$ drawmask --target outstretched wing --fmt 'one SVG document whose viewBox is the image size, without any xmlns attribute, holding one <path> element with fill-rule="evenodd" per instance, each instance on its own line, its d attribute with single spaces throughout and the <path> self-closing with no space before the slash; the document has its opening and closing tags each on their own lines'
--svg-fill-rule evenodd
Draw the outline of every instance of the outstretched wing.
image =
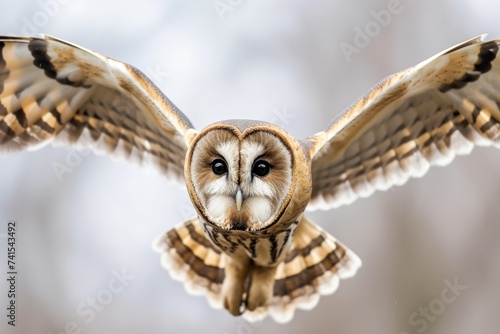
<svg viewBox="0 0 500 334">
<path fill-rule="evenodd" d="M 447 50 L 420 64 L 396 74 L 384 80 L 337 119 L 325 130 L 308 139 L 311 145 L 310 154 L 312 158 L 312 196 L 309 209 L 326 209 L 353 202 L 356 198 L 369 196 L 376 190 L 385 190 L 394 185 L 402 185 L 411 177 L 422 177 L 431 165 L 447 165 L 458 154 L 468 154 L 475 145 L 500 147 L 500 60 L 497 56 L 500 40 L 484 42 L 481 36 Z"/>
<path fill-rule="evenodd" d="M 78 148 L 91 148 L 97 153 L 108 154 L 117 158 L 123 158 L 157 170 L 167 175 L 178 179 L 183 177 L 184 159 L 188 144 L 195 132 L 191 123 L 158 89 L 145 75 L 131 66 L 55 38 L 45 36 L 41 38 L 11 37 L 0 37 L 0 154 L 38 146 L 50 142 L 74 145 Z"/>
</svg>

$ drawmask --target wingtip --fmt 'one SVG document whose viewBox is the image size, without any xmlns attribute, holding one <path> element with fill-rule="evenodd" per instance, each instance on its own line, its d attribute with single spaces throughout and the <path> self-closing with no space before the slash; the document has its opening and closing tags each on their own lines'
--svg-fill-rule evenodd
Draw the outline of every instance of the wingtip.
<svg viewBox="0 0 500 334">
<path fill-rule="evenodd" d="M 151 248 L 157 253 L 163 253 L 166 249 L 167 248 L 165 240 L 166 238 L 166 233 L 162 233 L 162 234 L 156 237 L 151 243 Z"/>
</svg>

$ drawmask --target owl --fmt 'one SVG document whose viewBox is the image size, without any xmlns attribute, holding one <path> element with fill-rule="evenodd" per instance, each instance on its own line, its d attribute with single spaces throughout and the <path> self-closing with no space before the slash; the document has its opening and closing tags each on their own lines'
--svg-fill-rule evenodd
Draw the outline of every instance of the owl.
<svg viewBox="0 0 500 334">
<path fill-rule="evenodd" d="M 89 148 L 98 153 L 133 162 L 185 184 L 197 215 L 158 237 L 153 246 L 161 255 L 161 262 L 173 278 L 182 282 L 189 293 L 206 297 L 211 306 L 226 309 L 232 314 L 253 321 L 269 316 L 280 322 L 289 321 L 297 308 L 310 309 L 316 305 L 321 295 L 331 294 L 337 289 L 340 280 L 352 277 L 361 266 L 361 261 L 353 252 L 305 216 L 306 209 L 328 209 L 352 203 L 356 199 L 406 182 L 410 177 L 422 177 L 431 166 L 448 164 L 456 155 L 469 153 L 475 145 L 500 147 L 500 62 L 497 58 L 500 40 L 486 41 L 480 36 L 453 47 L 419 64 L 389 77 L 381 82 L 322 131 L 299 141 L 275 124 L 250 120 L 231 120 L 214 123 L 199 131 L 147 77 L 134 67 L 53 37 L 37 37 L 0 37 L 0 152 L 5 154 L 25 149 L 36 149 L 49 142 L 81 148 Z"/>
</svg>

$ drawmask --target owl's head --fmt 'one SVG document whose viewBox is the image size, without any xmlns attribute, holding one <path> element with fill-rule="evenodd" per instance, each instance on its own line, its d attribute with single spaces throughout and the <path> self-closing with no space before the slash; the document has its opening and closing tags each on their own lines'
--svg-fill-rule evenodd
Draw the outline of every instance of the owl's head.
<svg viewBox="0 0 500 334">
<path fill-rule="evenodd" d="M 185 175 L 190 196 L 199 214 L 208 222 L 221 228 L 231 230 L 254 231 L 265 229 L 277 221 L 289 203 L 295 188 L 296 141 L 282 129 L 271 124 L 251 121 L 227 121 L 209 125 L 194 138 L 186 157 Z"/>
</svg>

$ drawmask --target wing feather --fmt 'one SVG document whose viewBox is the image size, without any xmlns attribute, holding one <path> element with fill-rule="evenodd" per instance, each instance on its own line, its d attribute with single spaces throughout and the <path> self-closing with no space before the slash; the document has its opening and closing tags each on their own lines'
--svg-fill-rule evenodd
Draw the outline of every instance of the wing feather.
<svg viewBox="0 0 500 334">
<path fill-rule="evenodd" d="M 161 263 L 168 271 L 172 278 L 183 283 L 187 292 L 193 295 L 205 295 L 211 306 L 218 309 L 223 307 L 221 290 L 225 275 L 224 271 L 225 265 L 225 255 L 215 248 L 205 236 L 196 217 L 177 226 L 171 230 L 159 236 L 153 243 L 153 247 L 157 252 L 161 254 Z"/>
<path fill-rule="evenodd" d="M 185 156 L 189 142 L 196 132 L 189 121 L 158 89 L 146 76 L 133 67 L 70 43 L 47 36 L 37 38 L 0 36 L 0 153 L 7 153 L 24 149 L 35 149 L 49 142 L 81 148 L 89 148 L 100 154 L 105 154 L 155 169 L 171 178 L 182 179 Z"/>
<path fill-rule="evenodd" d="M 308 139 L 311 145 L 310 154 L 312 158 L 312 196 L 309 209 L 326 209 L 350 203 L 360 197 L 367 197 L 377 190 L 386 190 L 393 186 L 404 184 L 410 177 L 422 177 L 432 165 L 443 166 L 449 164 L 456 155 L 469 154 L 475 145 L 500 147 L 500 59 L 497 55 L 500 41 L 483 41 L 483 37 L 478 37 L 449 49 L 416 66 L 398 73 L 384 80 L 328 126 L 327 130 L 319 133 Z"/>
</svg>

